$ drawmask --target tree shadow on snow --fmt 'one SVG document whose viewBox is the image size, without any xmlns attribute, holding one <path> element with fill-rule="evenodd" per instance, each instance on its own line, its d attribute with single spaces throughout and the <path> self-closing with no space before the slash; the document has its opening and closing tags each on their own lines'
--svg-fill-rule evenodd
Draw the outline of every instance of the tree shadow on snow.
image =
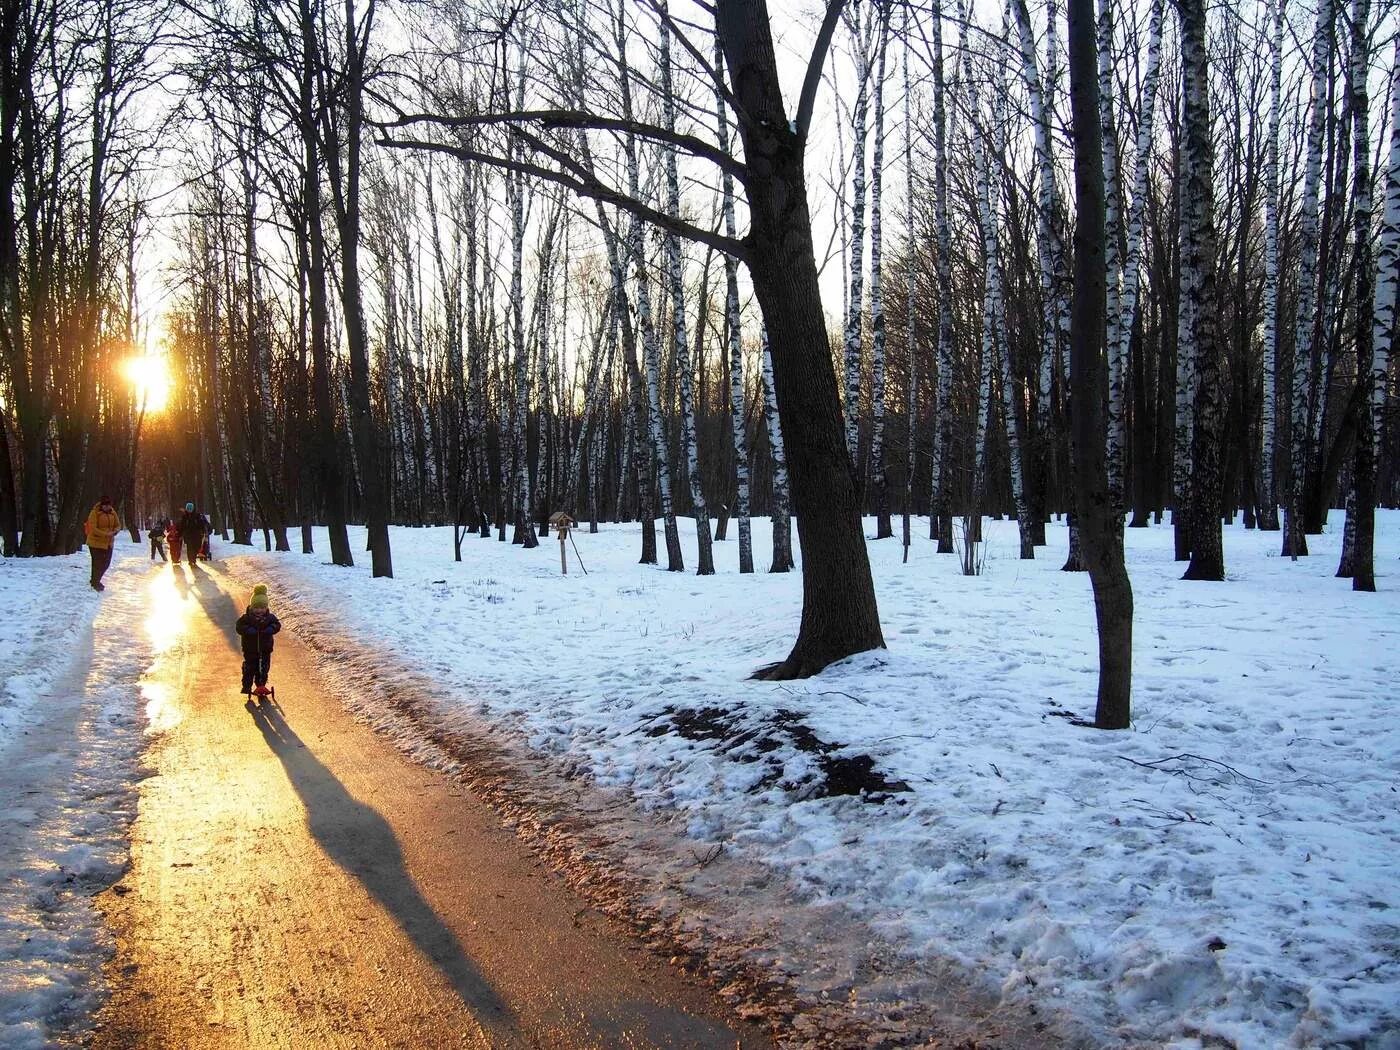
<svg viewBox="0 0 1400 1050">
<path fill-rule="evenodd" d="M 362 885 L 394 919 L 416 948 L 437 967 L 486 1031 L 499 1038 L 516 1031 L 516 1022 L 508 1006 L 501 1000 L 430 905 L 422 898 L 405 866 L 402 851 L 391 826 L 376 810 L 353 797 L 334 775 L 310 751 L 286 721 L 281 707 L 265 697 L 261 702 L 248 701 L 245 705 L 305 806 L 309 831 L 327 856 Z"/>
</svg>

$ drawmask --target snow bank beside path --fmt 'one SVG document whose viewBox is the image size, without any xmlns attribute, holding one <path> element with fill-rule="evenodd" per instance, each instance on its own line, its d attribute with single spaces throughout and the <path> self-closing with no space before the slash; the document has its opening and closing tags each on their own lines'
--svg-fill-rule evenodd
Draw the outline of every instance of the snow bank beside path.
<svg viewBox="0 0 1400 1050">
<path fill-rule="evenodd" d="M 737 543 L 716 544 L 717 577 L 699 578 L 637 565 L 636 525 L 576 537 L 590 574 L 561 577 L 553 536 L 534 552 L 469 537 L 460 566 L 451 561 L 451 530 L 394 530 L 394 581 L 295 555 L 252 555 L 245 566 L 273 584 L 273 598 L 320 610 L 325 626 L 436 679 L 459 708 L 605 784 L 627 789 L 640 807 L 681 816 L 699 851 L 714 843 L 781 872 L 809 906 L 843 905 L 899 949 L 908 968 L 950 959 L 1001 1002 L 1082 1020 L 1096 1044 L 1400 1047 L 1400 905 L 1394 874 L 1400 827 L 1400 513 L 1382 512 L 1377 527 L 1378 594 L 1356 594 L 1334 575 L 1340 532 L 1310 539 L 1313 556 L 1295 563 L 1278 558 L 1279 534 L 1226 530 L 1228 583 L 1183 583 L 1169 527 L 1127 531 L 1135 604 L 1135 728 L 1106 734 L 1075 724 L 1092 713 L 1097 661 L 1088 577 L 1061 573 L 1067 533 L 1057 526 L 1035 562 L 1018 561 L 1014 523 L 990 523 L 986 575 L 969 579 L 921 538 L 904 566 L 897 540 L 869 544 L 888 651 L 860 655 L 804 683 L 751 683 L 747 674 L 787 653 L 799 619 L 801 576 L 737 575 Z M 896 969 L 823 992 L 892 1003 L 911 988 Z M 891 787 L 884 802 L 832 794 L 833 771 L 867 773 Z M 755 521 L 756 561 L 767 564 L 767 524 Z M 800 983 L 801 959 L 786 962 Z"/>
<path fill-rule="evenodd" d="M 141 547 L 121 541 L 102 595 L 88 587 L 89 559 L 86 552 L 62 558 L 0 560 L 0 815 L 0 1044 L 7 1048 L 43 1047 L 84 1027 L 101 994 L 100 967 L 111 950 L 108 935 L 90 898 L 120 878 L 128 859 L 126 829 L 136 810 L 134 785 L 143 723 L 137 680 L 151 658 L 145 623 L 143 576 L 148 566 Z"/>
</svg>

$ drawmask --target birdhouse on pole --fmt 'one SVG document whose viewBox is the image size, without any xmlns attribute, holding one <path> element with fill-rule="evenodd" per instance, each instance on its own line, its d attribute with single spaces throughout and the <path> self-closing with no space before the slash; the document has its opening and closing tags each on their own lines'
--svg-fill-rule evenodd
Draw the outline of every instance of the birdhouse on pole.
<svg viewBox="0 0 1400 1050">
<path fill-rule="evenodd" d="M 575 524 L 574 520 L 563 511 L 556 511 L 549 518 L 549 523 L 554 529 L 560 546 L 561 572 L 567 575 L 567 561 L 565 544 L 569 537 L 569 531 Z"/>
</svg>

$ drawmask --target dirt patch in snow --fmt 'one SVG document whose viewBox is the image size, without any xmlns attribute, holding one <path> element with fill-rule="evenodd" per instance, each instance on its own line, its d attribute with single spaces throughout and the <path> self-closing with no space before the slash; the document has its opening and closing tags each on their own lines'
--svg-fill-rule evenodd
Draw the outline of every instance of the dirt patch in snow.
<svg viewBox="0 0 1400 1050">
<path fill-rule="evenodd" d="M 904 781 L 889 779 L 875 768 L 875 760 L 867 754 L 848 754 L 846 745 L 821 740 L 797 712 L 781 709 L 761 717 L 710 706 L 697 708 L 667 708 L 646 733 L 654 738 L 672 731 L 691 741 L 714 742 L 717 751 L 740 762 L 764 762 L 769 768 L 750 790 L 757 791 L 777 786 L 801 800 L 851 795 L 872 803 L 885 803 L 897 794 L 912 790 Z M 778 757 L 786 747 L 814 757 L 817 768 L 792 778 Z"/>
</svg>

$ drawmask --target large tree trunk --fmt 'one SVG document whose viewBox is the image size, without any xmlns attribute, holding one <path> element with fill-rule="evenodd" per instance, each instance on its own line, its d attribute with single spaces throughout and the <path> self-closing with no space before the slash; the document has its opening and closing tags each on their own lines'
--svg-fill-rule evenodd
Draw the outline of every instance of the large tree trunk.
<svg viewBox="0 0 1400 1050">
<path fill-rule="evenodd" d="M 336 150 L 329 151 L 340 243 L 341 295 L 345 318 L 345 336 L 349 359 L 349 386 L 350 430 L 360 468 L 361 494 L 366 518 L 373 577 L 393 577 L 392 560 L 388 530 L 388 506 L 381 455 L 382 440 L 370 400 L 368 346 L 358 260 L 360 233 L 360 198 L 363 68 L 363 54 L 358 34 L 370 34 L 375 1 L 371 0 L 363 24 L 356 14 L 354 0 L 345 0 L 347 84 L 346 111 L 344 115 L 345 146 L 343 188 L 337 170 L 341 162 Z"/>
<path fill-rule="evenodd" d="M 778 402 L 803 555 L 803 610 L 799 635 L 788 658 L 760 673 L 773 679 L 809 675 L 846 656 L 884 646 L 851 465 L 843 431 L 841 405 L 826 336 L 806 192 L 802 140 L 793 130 L 785 113 L 765 0 L 721 0 L 717 10 L 718 27 L 739 104 L 744 108 L 740 129 L 749 170 L 748 194 L 751 218 L 749 268 L 770 337 Z"/>
<path fill-rule="evenodd" d="M 300 130 L 304 146 L 302 201 L 308 232 L 307 269 L 316 436 L 317 475 L 326 512 L 332 563 L 343 566 L 354 565 L 346 524 L 347 489 L 335 433 L 335 411 L 332 399 L 328 335 L 326 252 L 322 220 L 319 136 L 314 92 L 317 46 L 315 18 L 310 0 L 300 0 L 300 25 L 303 47 L 299 105 Z"/>
<path fill-rule="evenodd" d="M 1095 725 L 1107 729 L 1128 728 L 1131 716 L 1132 592 L 1123 557 L 1122 532 L 1115 524 L 1117 513 L 1109 489 L 1106 457 L 1104 405 L 1107 392 L 1107 376 L 1102 351 L 1106 336 L 1106 289 L 1104 176 L 1098 89 L 1093 0 L 1070 0 L 1068 7 L 1069 68 L 1077 219 L 1075 228 L 1074 289 L 1071 318 L 1072 423 L 1075 441 L 1074 473 L 1079 536 L 1094 592 L 1099 642 L 1100 670 Z"/>
</svg>

